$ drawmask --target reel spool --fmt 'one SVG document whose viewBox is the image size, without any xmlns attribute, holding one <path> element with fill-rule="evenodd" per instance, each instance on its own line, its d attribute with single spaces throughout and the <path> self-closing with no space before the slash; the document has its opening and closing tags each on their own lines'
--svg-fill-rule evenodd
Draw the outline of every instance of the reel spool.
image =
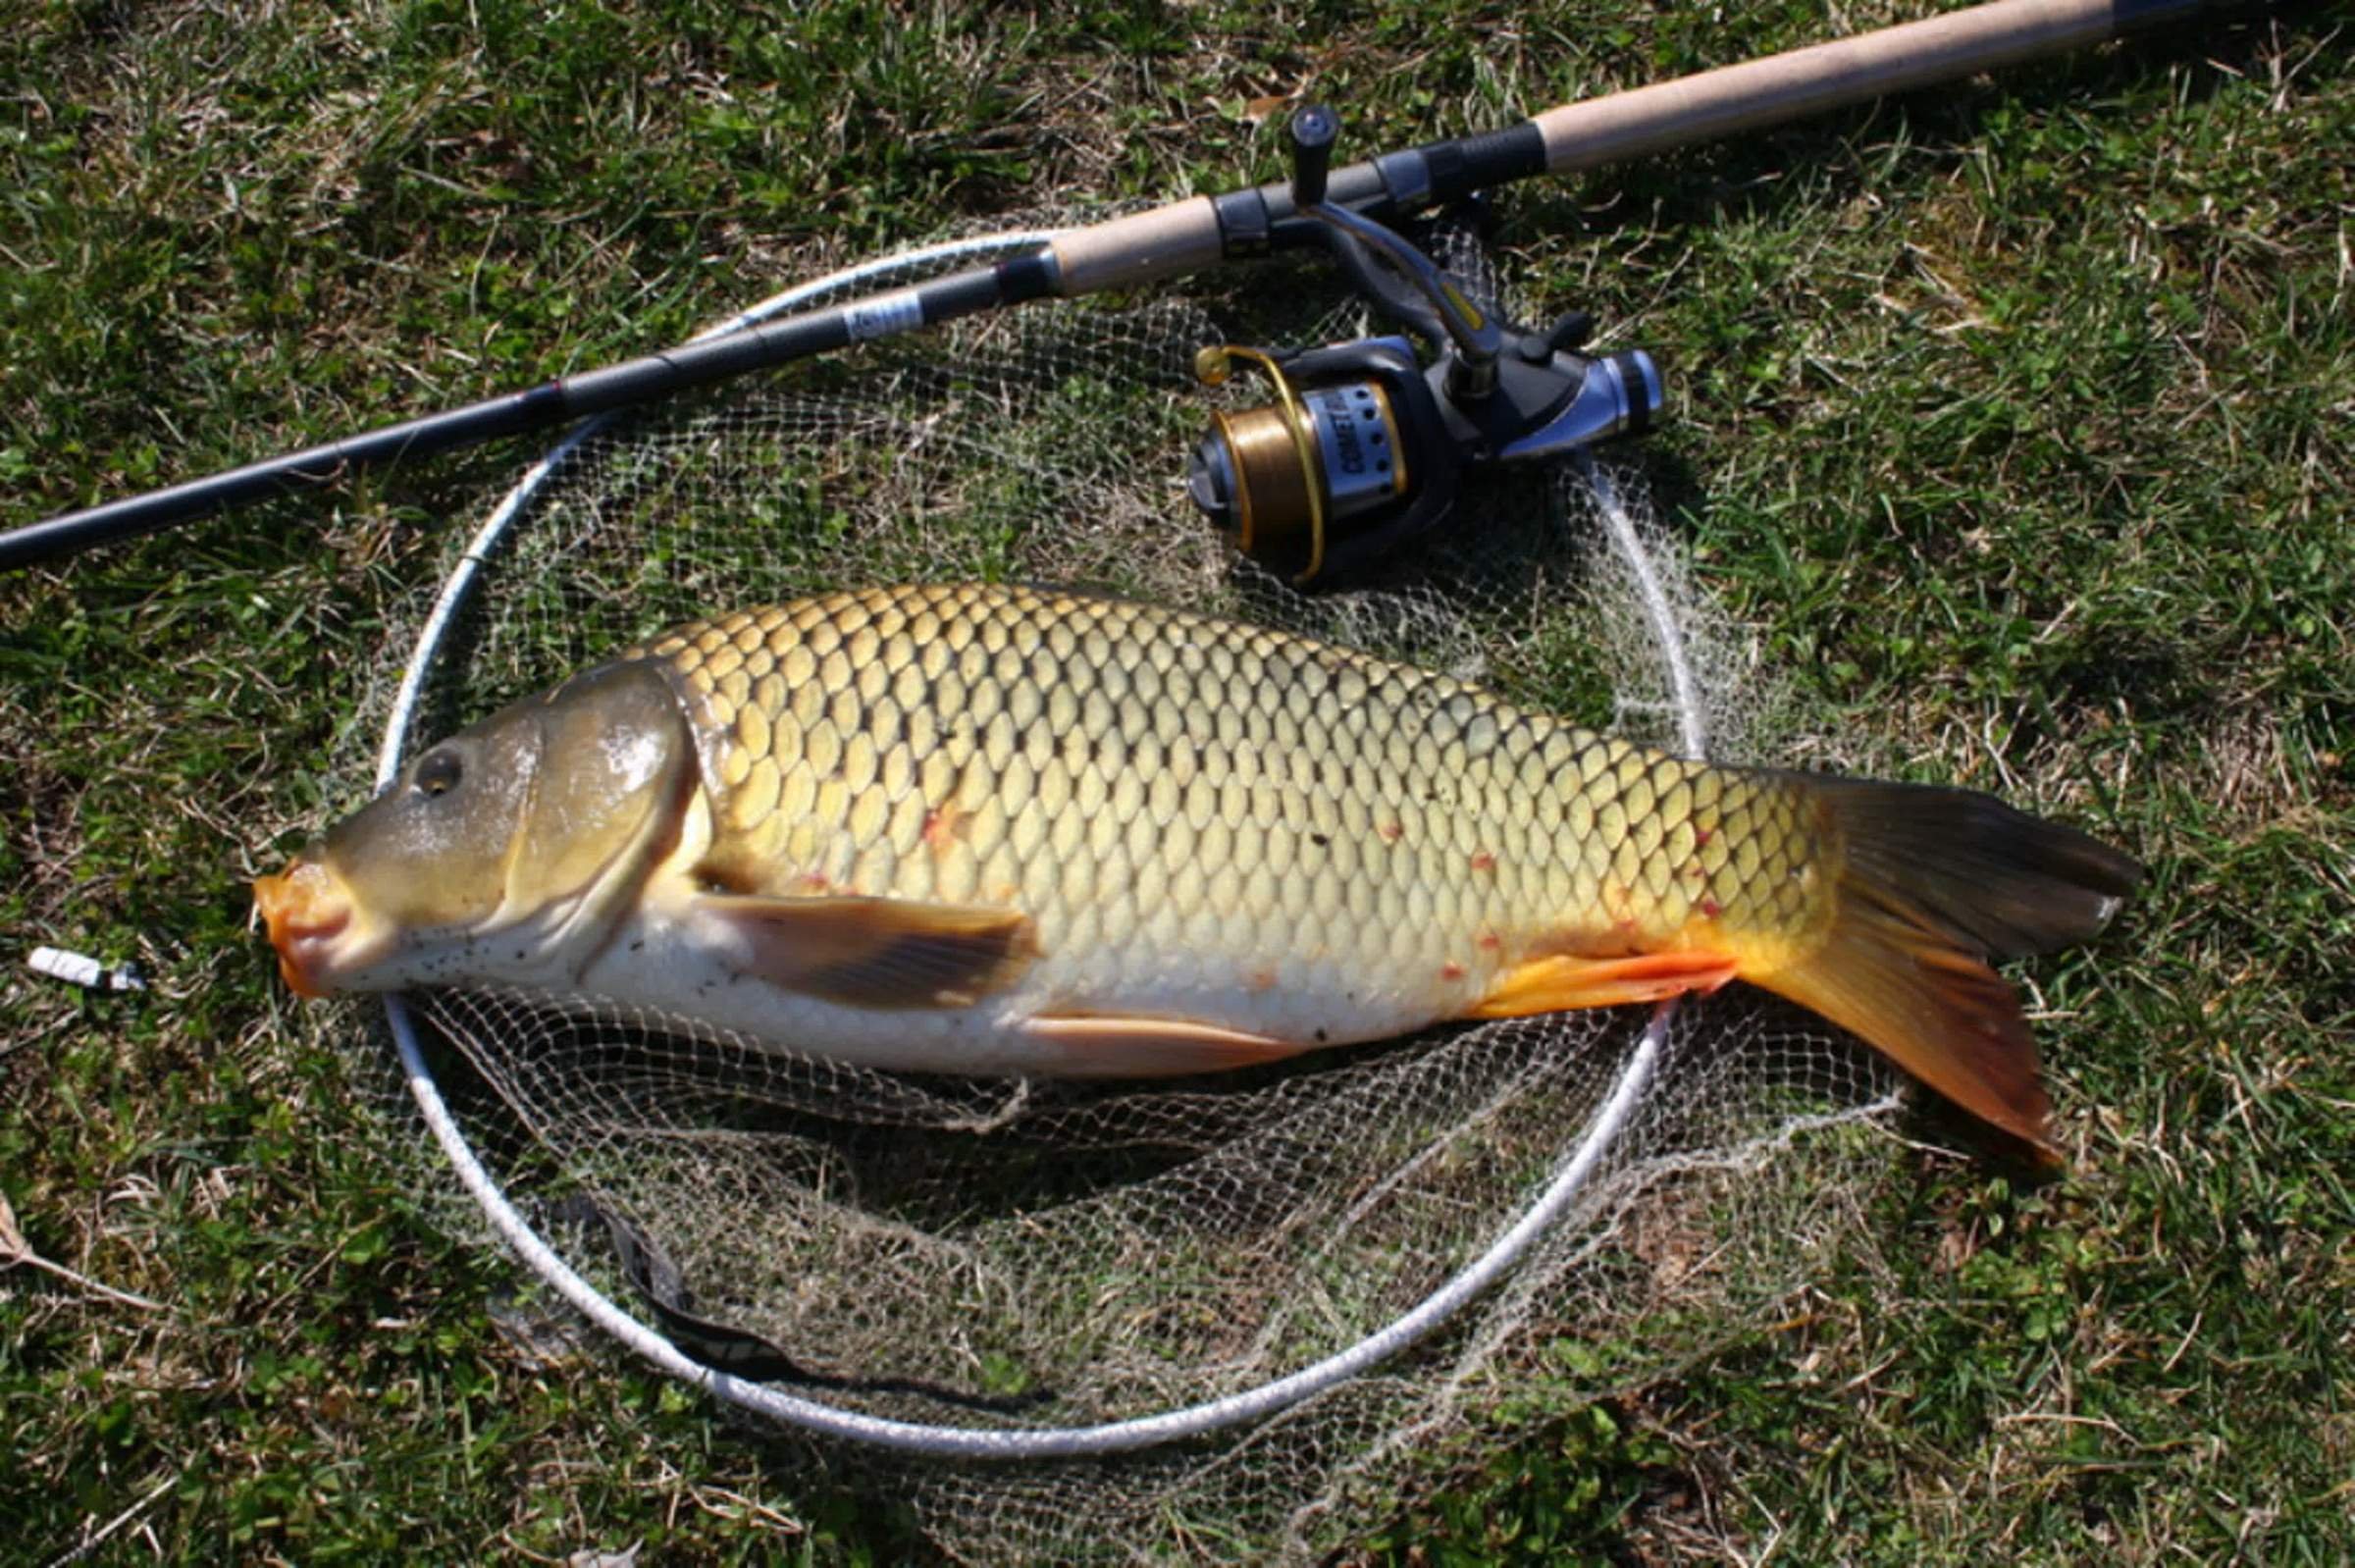
<svg viewBox="0 0 2355 1568">
<path fill-rule="evenodd" d="M 1228 345 L 1204 349 L 1195 372 L 1205 386 L 1223 385 L 1235 361 L 1258 364 L 1275 384 L 1280 401 L 1234 414 L 1221 412 L 1188 465 L 1188 493 L 1234 548 L 1300 586 L 1326 577 L 1328 540 L 1353 538 L 1390 516 L 1401 538 L 1437 520 L 1452 503 L 1458 465 L 1445 444 L 1443 425 L 1407 339 L 1392 336 L 1292 355 L 1292 372 L 1310 387 L 1297 392 L 1282 363 L 1264 351 Z"/>
<path fill-rule="evenodd" d="M 1423 366 L 1409 338 L 1394 335 L 1300 350 L 1221 345 L 1202 351 L 1195 374 L 1207 386 L 1223 385 L 1236 362 L 1258 365 L 1274 383 L 1276 401 L 1235 414 L 1220 413 L 1188 463 L 1188 495 L 1232 547 L 1304 589 L 1344 581 L 1441 522 L 1452 508 L 1466 472 L 1484 465 L 1546 460 L 1648 427 L 1663 400 L 1658 369 L 1642 349 L 1594 358 L 1580 353 L 1594 323 L 1576 311 L 1541 333 L 1504 322 L 1473 302 L 1456 280 L 1396 232 L 1323 197 L 1338 122 L 1330 109 L 1312 105 L 1292 121 L 1294 210 L 1320 223 L 1333 250 L 1366 295 L 1438 349 L 1434 363 Z"/>
</svg>

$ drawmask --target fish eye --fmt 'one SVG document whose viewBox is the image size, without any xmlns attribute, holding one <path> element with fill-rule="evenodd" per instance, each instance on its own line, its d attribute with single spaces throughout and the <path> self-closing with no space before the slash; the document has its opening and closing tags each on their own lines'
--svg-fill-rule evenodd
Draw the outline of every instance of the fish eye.
<svg viewBox="0 0 2355 1568">
<path fill-rule="evenodd" d="M 461 760 L 453 751 L 438 750 L 428 754 L 419 763 L 414 781 L 415 788 L 429 798 L 439 798 L 457 786 L 461 781 L 463 770 Z"/>
</svg>

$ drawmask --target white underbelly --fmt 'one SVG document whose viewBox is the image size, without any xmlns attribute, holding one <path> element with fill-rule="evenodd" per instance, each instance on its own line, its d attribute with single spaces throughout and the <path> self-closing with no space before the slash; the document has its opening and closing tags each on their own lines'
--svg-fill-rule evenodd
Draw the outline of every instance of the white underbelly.
<svg viewBox="0 0 2355 1568">
<path fill-rule="evenodd" d="M 771 983 L 746 968 L 744 951 L 713 923 L 683 913 L 636 915 L 579 976 L 576 987 L 587 996 L 657 1012 L 743 1037 L 752 1043 L 867 1067 L 974 1075 L 1130 1076 L 1179 1071 L 1146 1040 L 1119 1048 L 1073 1044 L 1067 1032 L 1030 1027 L 1036 1020 L 1081 1019 L 1164 1019 L 1267 1038 L 1300 1050 L 1391 1037 L 1429 1024 L 1454 1010 L 1350 973 L 1335 960 L 1295 957 L 1281 965 L 1243 964 L 1219 954 L 1042 953 L 1009 988 L 965 1006 L 851 1006 Z"/>
</svg>

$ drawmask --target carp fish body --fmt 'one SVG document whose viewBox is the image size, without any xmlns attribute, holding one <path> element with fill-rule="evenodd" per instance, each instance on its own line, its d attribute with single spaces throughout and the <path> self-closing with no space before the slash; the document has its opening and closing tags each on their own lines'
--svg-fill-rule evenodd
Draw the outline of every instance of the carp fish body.
<svg viewBox="0 0 2355 1568">
<path fill-rule="evenodd" d="M 883 1068 L 974 1074 L 1158 1075 L 1234 1067 L 1437 1023 L 1648 1001 L 1744 979 L 1815 1010 L 1986 1122 L 2044 1145 L 2048 1105 L 2017 1001 L 1988 964 L 2090 938 L 2139 878 L 2135 862 L 2102 844 L 1971 792 L 1704 765 L 1576 728 L 1449 679 L 1268 630 L 1114 601 L 994 586 L 854 591 L 679 627 L 424 751 L 388 792 L 254 887 L 287 981 L 301 994 L 494 983 L 660 1010 L 780 1047 Z"/>
</svg>

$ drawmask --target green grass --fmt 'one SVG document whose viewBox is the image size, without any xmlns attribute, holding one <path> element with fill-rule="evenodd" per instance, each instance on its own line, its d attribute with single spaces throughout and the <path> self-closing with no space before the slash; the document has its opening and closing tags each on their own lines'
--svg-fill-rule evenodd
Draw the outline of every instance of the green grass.
<svg viewBox="0 0 2355 1568">
<path fill-rule="evenodd" d="M 2355 596 L 2347 525 L 2355 410 L 2355 91 L 2341 8 L 2105 50 L 1504 198 L 1517 274 L 1549 305 L 1583 304 L 1669 367 L 1678 406 L 1653 459 L 1712 584 L 1862 753 L 2063 806 L 2148 859 L 2152 881 L 2113 938 L 2037 969 L 2070 1175 L 2039 1188 L 1928 1148 L 1893 1168 L 1853 1249 L 1775 1326 L 1599 1407 L 1553 1409 L 1370 1533 L 1364 1554 L 1395 1560 L 2189 1561 L 2341 1562 L 2355 1552 Z M 1353 149 L 1401 144 L 1823 35 L 1820 7 L 1088 7 L 1052 17 L 844 3 L 791 24 L 722 4 L 141 7 L 32 0 L 0 33 L 0 523 L 11 525 L 665 343 L 768 290 L 812 244 L 849 256 L 1022 207 L 1223 188 L 1277 167 L 1248 104 L 1299 86 L 1342 104 Z M 0 1559 L 46 1563 L 128 1511 L 99 1561 L 542 1560 L 647 1541 L 650 1561 L 892 1557 L 903 1545 L 855 1495 L 796 1493 L 696 1396 L 599 1358 L 542 1365 L 497 1327 L 506 1271 L 452 1239 L 363 1142 L 333 1063 L 297 1047 L 242 885 L 356 786 L 325 765 L 386 623 L 514 461 L 512 450 L 455 459 L 0 584 L 0 1190 L 42 1258 L 160 1305 L 142 1308 L 20 1265 L 0 1280 Z M 148 965 L 149 996 L 85 1000 L 16 967 L 43 940 Z"/>
</svg>

